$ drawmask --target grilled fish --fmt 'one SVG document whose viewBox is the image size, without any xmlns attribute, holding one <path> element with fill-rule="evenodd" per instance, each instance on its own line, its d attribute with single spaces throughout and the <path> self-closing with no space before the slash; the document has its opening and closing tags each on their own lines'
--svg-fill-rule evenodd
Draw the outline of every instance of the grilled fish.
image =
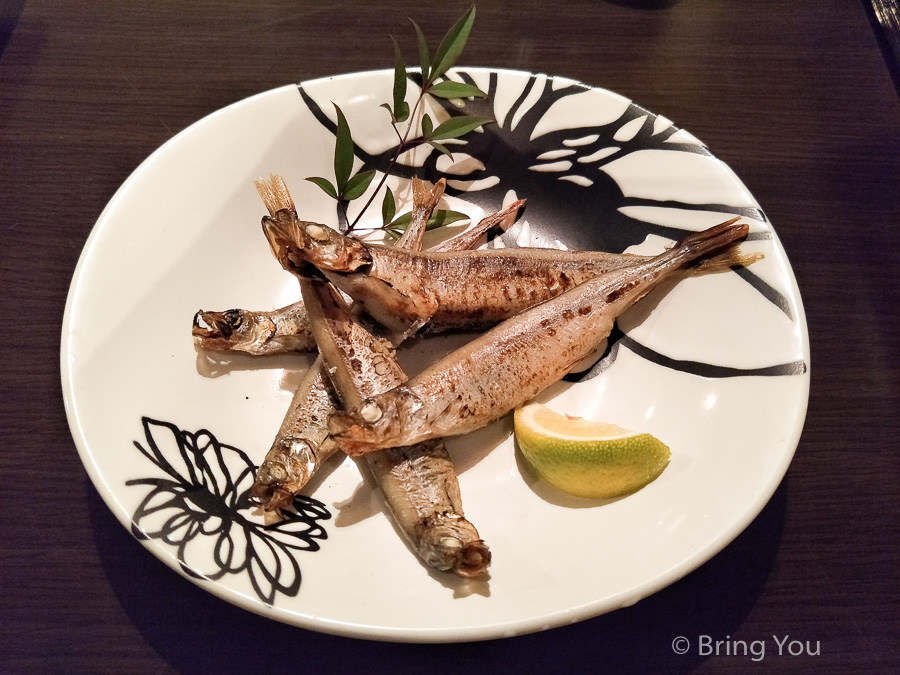
<svg viewBox="0 0 900 675">
<path fill-rule="evenodd" d="M 644 261 L 599 276 L 506 321 L 436 363 L 406 383 L 368 399 L 352 410 L 334 412 L 329 423 L 333 437 L 349 455 L 360 455 L 382 448 L 423 442 L 428 439 L 469 432 L 493 422 L 560 379 L 570 368 L 591 354 L 610 333 L 615 319 L 664 279 L 698 258 L 705 257 L 746 237 L 748 226 L 730 222 L 687 236 L 666 252 Z"/>
<path fill-rule="evenodd" d="M 258 311 L 242 309 L 232 309 L 224 311 L 198 311 L 193 318 L 192 333 L 199 346 L 206 350 L 223 352 L 239 351 L 254 355 L 263 355 L 315 351 L 316 345 L 309 327 L 309 320 L 304 304 L 300 301 L 273 311 Z M 413 179 L 414 199 L 414 216 L 410 225 L 395 246 L 420 249 L 431 210 L 437 205 L 443 192 L 443 179 L 429 191 L 419 179 Z M 453 251 L 473 248 L 485 232 L 515 215 L 525 205 L 525 200 L 518 200 L 500 211 L 486 217 L 463 232 L 432 247 L 431 251 Z M 381 316 L 382 323 L 394 327 L 398 340 L 409 327 L 409 322 L 393 320 L 386 310 L 375 310 L 375 314 Z M 366 293 L 364 289 L 357 294 L 365 297 Z M 370 283 L 365 279 L 359 279 L 362 284 Z M 353 284 L 354 280 L 346 280 L 346 284 Z"/>
<path fill-rule="evenodd" d="M 252 311 L 241 309 L 231 309 L 223 312 L 199 310 L 193 318 L 192 334 L 203 349 L 214 351 L 240 351 L 255 355 L 264 355 L 288 352 L 305 352 L 315 350 L 315 342 L 310 331 L 308 315 L 301 301 L 273 311 Z"/>
<path fill-rule="evenodd" d="M 306 275 L 311 264 L 339 289 L 350 296 L 376 320 L 393 332 L 409 334 L 418 330 L 434 333 L 450 330 L 483 330 L 600 275 L 648 262 L 651 256 L 529 248 L 464 251 L 415 252 L 362 242 L 345 237 L 332 229 L 293 218 L 289 212 L 281 212 L 263 222 L 272 249 L 285 268 Z M 752 262 L 756 259 L 733 250 L 695 271 L 706 272 Z"/>
<path fill-rule="evenodd" d="M 490 561 L 490 552 L 473 525 L 464 516 L 457 477 L 451 460 L 442 442 L 436 439 L 401 447 L 393 447 L 367 454 L 365 460 L 397 525 L 415 551 L 429 566 L 442 571 L 451 571 L 463 577 L 475 577 L 485 573 Z M 351 316 L 350 311 L 327 283 L 321 280 L 303 280 L 301 284 L 304 301 L 310 313 L 313 329 L 320 352 L 328 366 L 327 371 L 344 405 L 356 407 L 365 399 L 403 383 L 406 377 L 393 355 L 393 349 L 387 342 L 375 337 Z"/>
</svg>

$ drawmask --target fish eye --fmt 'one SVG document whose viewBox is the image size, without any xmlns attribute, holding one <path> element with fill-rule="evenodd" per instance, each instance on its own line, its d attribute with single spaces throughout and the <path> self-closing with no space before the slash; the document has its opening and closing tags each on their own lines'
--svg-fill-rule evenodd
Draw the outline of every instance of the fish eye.
<svg viewBox="0 0 900 675">
<path fill-rule="evenodd" d="M 242 312 L 237 309 L 232 309 L 224 312 L 223 315 L 224 320 L 234 329 L 238 328 L 242 325 L 243 319 Z"/>
<path fill-rule="evenodd" d="M 287 473 L 284 467 L 279 464 L 273 464 L 265 464 L 259 468 L 257 479 L 261 484 L 270 484 L 282 481 L 287 477 Z"/>
<path fill-rule="evenodd" d="M 359 412 L 360 415 L 366 422 L 371 424 L 376 422 L 382 418 L 383 412 L 380 406 L 373 400 L 369 399 L 360 407 Z"/>
<path fill-rule="evenodd" d="M 329 242 L 330 238 L 327 232 L 323 227 L 313 224 L 308 224 L 305 229 L 308 236 L 315 241 L 321 243 Z"/>
</svg>

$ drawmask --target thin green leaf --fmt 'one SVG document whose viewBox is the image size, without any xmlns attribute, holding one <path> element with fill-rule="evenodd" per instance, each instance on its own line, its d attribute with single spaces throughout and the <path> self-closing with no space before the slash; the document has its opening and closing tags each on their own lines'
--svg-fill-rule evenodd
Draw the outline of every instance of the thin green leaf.
<svg viewBox="0 0 900 675">
<path fill-rule="evenodd" d="M 393 42 L 395 55 L 395 64 L 393 90 L 393 109 L 392 116 L 395 122 L 403 122 L 409 117 L 409 107 L 405 100 L 407 89 L 407 82 L 405 62 L 398 44 L 396 40 L 391 36 Z"/>
<path fill-rule="evenodd" d="M 493 122 L 492 118 L 488 118 L 465 116 L 457 116 L 448 119 L 442 123 L 428 136 L 428 140 L 442 140 L 458 138 L 483 125 Z"/>
<path fill-rule="evenodd" d="M 346 190 L 347 183 L 352 172 L 355 150 L 348 123 L 341 109 L 335 104 L 338 120 L 336 134 L 334 164 L 336 188 L 339 194 L 343 194 Z"/>
<path fill-rule="evenodd" d="M 379 106 L 385 109 L 389 112 L 392 122 L 395 123 L 398 121 L 395 116 L 390 104 L 386 103 L 384 103 Z"/>
<path fill-rule="evenodd" d="M 364 194 L 371 183 L 376 173 L 374 169 L 357 174 L 348 180 L 342 198 L 349 201 L 357 198 Z"/>
<path fill-rule="evenodd" d="M 452 154 L 447 147 L 442 144 L 432 141 L 426 141 L 429 145 L 442 154 L 446 155 L 452 159 Z"/>
<path fill-rule="evenodd" d="M 403 122 L 407 120 L 409 116 L 410 112 L 409 104 L 402 100 L 399 105 L 395 111 L 394 118 L 396 122 Z"/>
<path fill-rule="evenodd" d="M 465 83 L 460 83 L 452 81 L 444 81 L 434 85 L 428 89 L 428 93 L 433 96 L 446 99 L 475 97 L 484 98 L 488 95 L 476 86 Z"/>
<path fill-rule="evenodd" d="M 389 231 L 393 230 L 402 233 L 408 227 L 411 222 L 412 217 L 412 213 L 408 212 L 399 216 L 389 223 L 387 227 Z"/>
<path fill-rule="evenodd" d="M 458 60 L 465 46 L 475 18 L 476 11 L 474 4 L 467 12 L 448 32 L 435 53 L 432 68 L 425 85 L 429 85 L 449 70 Z"/>
<path fill-rule="evenodd" d="M 423 137 L 427 139 L 430 137 L 434 128 L 433 123 L 430 116 L 427 113 L 423 115 L 422 122 L 422 129 Z"/>
<path fill-rule="evenodd" d="M 387 226 L 393 218 L 396 212 L 396 202 L 392 190 L 387 187 L 382 205 L 382 221 L 384 226 Z"/>
<path fill-rule="evenodd" d="M 456 222 L 469 219 L 470 218 L 466 214 L 451 210 L 435 210 L 429 220 L 426 227 L 427 230 L 435 229 Z"/>
<path fill-rule="evenodd" d="M 470 217 L 460 212 L 449 210 L 434 210 L 426 225 L 426 230 L 431 230 L 462 220 L 468 219 Z M 390 232 L 398 232 L 402 234 L 410 225 L 412 218 L 412 213 L 408 212 L 399 216 L 387 225 L 386 230 Z"/>
<path fill-rule="evenodd" d="M 410 20 L 416 31 L 417 35 L 419 54 L 421 72 L 422 72 L 423 83 L 428 82 L 430 75 L 430 57 L 426 39 L 421 29 L 417 23 L 411 19 Z"/>
<path fill-rule="evenodd" d="M 338 199 L 337 191 L 332 183 L 327 179 L 320 177 L 309 177 L 305 179 L 319 186 L 327 194 L 334 199 Z"/>
</svg>

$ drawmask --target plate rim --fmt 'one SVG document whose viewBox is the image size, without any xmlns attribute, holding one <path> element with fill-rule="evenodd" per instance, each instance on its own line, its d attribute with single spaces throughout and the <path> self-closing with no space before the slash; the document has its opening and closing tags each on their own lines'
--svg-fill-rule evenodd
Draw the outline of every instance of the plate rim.
<svg viewBox="0 0 900 675">
<path fill-rule="evenodd" d="M 800 290 L 791 263 L 784 252 L 785 267 L 789 277 L 791 294 L 797 311 L 795 321 L 801 329 L 801 346 L 806 369 L 801 375 L 803 383 L 796 405 L 797 414 L 777 466 L 769 475 L 764 487 L 729 527 L 705 543 L 701 548 L 670 567 L 667 572 L 637 586 L 622 590 L 614 595 L 586 602 L 576 607 L 558 610 L 535 617 L 473 626 L 410 628 L 372 625 L 302 614 L 282 607 L 270 606 L 215 583 L 193 578 L 182 570 L 173 554 L 150 541 L 136 537 L 148 551 L 184 578 L 217 597 L 261 616 L 305 629 L 351 638 L 414 643 L 439 643 L 487 640 L 526 634 L 585 620 L 631 605 L 664 589 L 705 564 L 738 537 L 769 503 L 785 476 L 799 445 L 809 406 L 811 361 L 808 326 Z M 100 212 L 84 243 L 69 284 L 61 328 L 60 373 L 64 405 L 68 426 L 80 458 L 95 489 L 119 522 L 131 533 L 131 517 L 115 499 L 113 491 L 103 477 L 76 409 L 70 349 L 78 287 L 86 274 L 90 255 L 111 220 L 111 214 L 134 183 L 139 182 L 155 158 L 208 120 L 253 100 L 268 97 L 283 90 L 392 73 L 393 69 L 380 68 L 338 74 L 277 86 L 234 101 L 199 118 L 164 142 L 142 160 L 119 186 Z M 492 73 L 565 80 L 592 90 L 597 90 L 621 97 L 617 92 L 565 76 L 515 69 L 480 66 L 459 66 L 452 71 Z M 784 251 L 773 224 L 769 221 L 769 229 L 779 248 Z M 730 169 L 724 161 L 713 155 L 721 163 Z M 645 110 L 640 104 L 623 97 Z M 419 68 L 407 68 L 416 73 Z"/>
</svg>

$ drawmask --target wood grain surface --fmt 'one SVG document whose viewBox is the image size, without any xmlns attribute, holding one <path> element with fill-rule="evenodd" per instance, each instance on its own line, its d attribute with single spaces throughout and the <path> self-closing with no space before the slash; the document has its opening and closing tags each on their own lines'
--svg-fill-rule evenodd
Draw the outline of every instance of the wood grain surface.
<svg viewBox="0 0 900 675">
<path fill-rule="evenodd" d="M 900 555 L 900 422 L 900 304 L 897 261 L 900 237 L 900 104 L 864 6 L 851 0 L 686 0 L 662 2 L 576 0 L 483 2 L 463 63 L 566 75 L 619 92 L 692 132 L 734 169 L 764 207 L 783 243 L 801 288 L 811 339 L 811 394 L 805 430 L 787 476 L 759 517 L 724 551 L 684 579 L 631 607 L 574 625 L 516 638 L 459 645 L 402 645 L 340 638 L 284 626 L 227 604 L 176 575 L 143 549 L 111 515 L 86 475 L 67 426 L 59 374 L 60 329 L 68 287 L 82 247 L 105 204 L 141 161 L 180 130 L 225 105 L 276 86 L 334 74 L 391 66 L 390 33 L 414 52 L 407 16 L 415 18 L 429 36 L 439 36 L 468 6 L 468 1 L 351 0 L 334 4 L 299 0 L 81 3 L 63 0 L 11 0 L 0 5 L 0 472 L 0 673 L 139 673 L 264 672 L 333 673 L 377 672 L 442 673 L 750 672 L 895 673 L 900 667 L 898 559 Z M 673 654 L 674 637 L 769 641 L 764 661 L 731 655 Z M 772 637 L 786 636 L 819 645 L 817 656 L 778 656 Z"/>
</svg>

